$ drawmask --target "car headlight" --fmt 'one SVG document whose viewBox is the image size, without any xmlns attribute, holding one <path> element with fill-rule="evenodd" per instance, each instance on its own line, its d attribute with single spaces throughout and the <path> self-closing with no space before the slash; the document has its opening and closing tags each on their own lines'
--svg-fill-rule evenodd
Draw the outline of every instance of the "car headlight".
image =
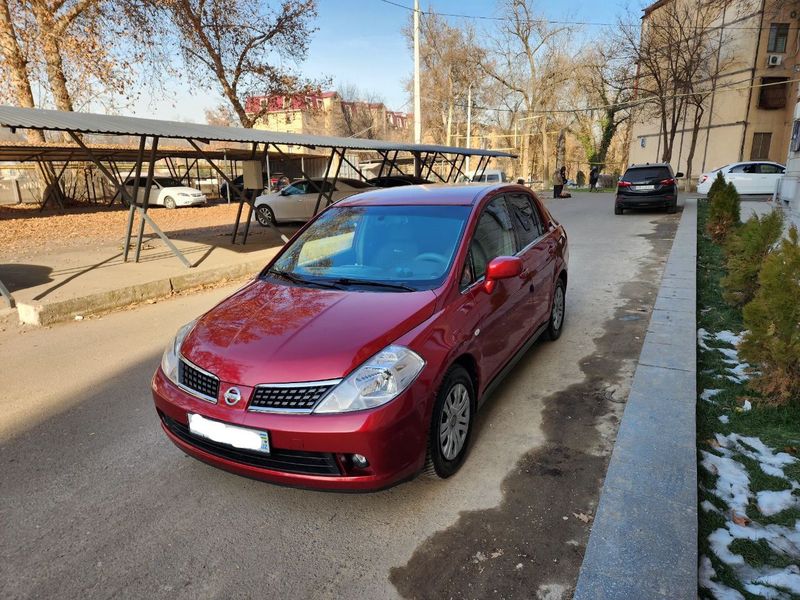
<svg viewBox="0 0 800 600">
<path fill-rule="evenodd" d="M 180 348 L 187 335 L 190 333 L 197 321 L 195 320 L 182 326 L 172 340 L 167 346 L 162 357 L 161 366 L 162 370 L 169 380 L 178 385 L 178 366 L 179 362 Z"/>
<path fill-rule="evenodd" d="M 186 197 L 190 196 L 190 193 L 180 192 L 176 194 L 179 196 Z"/>
<path fill-rule="evenodd" d="M 425 365 L 425 361 L 413 351 L 402 346 L 390 345 L 361 365 L 337 385 L 322 401 L 315 409 L 314 413 L 335 413 L 356 411 L 378 407 L 389 402 L 403 392 L 414 380 Z"/>
</svg>

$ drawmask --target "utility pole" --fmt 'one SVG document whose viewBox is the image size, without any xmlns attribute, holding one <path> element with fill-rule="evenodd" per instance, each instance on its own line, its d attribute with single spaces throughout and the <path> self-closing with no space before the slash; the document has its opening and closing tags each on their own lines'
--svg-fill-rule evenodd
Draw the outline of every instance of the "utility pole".
<svg viewBox="0 0 800 600">
<path fill-rule="evenodd" d="M 419 0 L 415 0 L 413 17 L 414 61 L 414 143 L 421 144 L 421 110 L 420 87 L 419 45 Z"/>
<path fill-rule="evenodd" d="M 472 110 L 471 89 L 472 85 L 470 84 L 468 87 L 467 112 L 467 118 L 466 145 L 467 148 L 471 147 L 471 114 Z M 470 159 L 469 154 L 466 158 L 465 167 L 468 175 L 470 171 Z"/>
</svg>

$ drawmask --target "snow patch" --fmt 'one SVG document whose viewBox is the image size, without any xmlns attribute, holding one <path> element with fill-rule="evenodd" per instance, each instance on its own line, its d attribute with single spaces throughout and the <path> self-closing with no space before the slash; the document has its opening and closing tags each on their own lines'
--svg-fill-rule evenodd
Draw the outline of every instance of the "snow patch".
<svg viewBox="0 0 800 600">
<path fill-rule="evenodd" d="M 735 334 L 730 331 L 724 330 L 713 334 L 715 339 L 721 342 L 727 343 L 733 346 L 737 346 L 741 341 L 743 334 Z"/>
<path fill-rule="evenodd" d="M 713 580 L 717 576 L 710 559 L 706 556 L 701 556 L 699 568 L 699 578 L 700 586 L 708 590 L 718 600 L 745 600 L 743 595 L 737 591 Z"/>
<path fill-rule="evenodd" d="M 756 497 L 758 508 L 761 513 L 767 517 L 772 516 L 786 510 L 800 505 L 800 499 L 793 494 L 795 487 L 790 489 L 779 491 L 761 491 L 757 492 Z"/>
<path fill-rule="evenodd" d="M 700 399 L 706 401 L 711 401 L 711 399 L 722 391 L 721 389 L 706 389 L 700 394 Z"/>
<path fill-rule="evenodd" d="M 722 415 L 718 417 L 719 421 L 724 424 L 728 424 L 729 422 L 729 416 L 727 415 Z"/>
<path fill-rule="evenodd" d="M 710 339 L 714 336 L 708 332 L 704 328 L 700 328 L 697 330 L 697 334 L 698 346 L 702 349 L 708 351 L 713 350 L 705 342 Z"/>
</svg>

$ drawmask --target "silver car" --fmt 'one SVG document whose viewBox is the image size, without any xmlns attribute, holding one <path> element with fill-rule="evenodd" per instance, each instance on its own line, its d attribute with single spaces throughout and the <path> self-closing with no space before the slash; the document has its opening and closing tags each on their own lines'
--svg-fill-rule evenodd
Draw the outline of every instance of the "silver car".
<svg viewBox="0 0 800 600">
<path fill-rule="evenodd" d="M 254 201 L 256 219 L 262 226 L 283 222 L 305 222 L 314 216 L 320 191 L 330 194 L 333 202 L 337 201 L 372 187 L 370 184 L 355 179 L 343 178 L 337 180 L 334 185 L 332 181 L 321 178 L 297 179 L 279 191 L 260 195 Z M 320 201 L 319 211 L 327 206 L 327 198 L 323 197 Z"/>
</svg>

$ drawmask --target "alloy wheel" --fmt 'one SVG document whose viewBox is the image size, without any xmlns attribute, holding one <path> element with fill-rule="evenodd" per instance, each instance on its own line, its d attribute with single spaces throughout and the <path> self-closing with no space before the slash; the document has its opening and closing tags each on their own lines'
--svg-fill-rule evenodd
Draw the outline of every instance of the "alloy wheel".
<svg viewBox="0 0 800 600">
<path fill-rule="evenodd" d="M 564 312 L 564 292 L 562 286 L 558 285 L 555 290 L 552 314 L 552 326 L 554 330 L 559 330 L 563 322 Z"/>
<path fill-rule="evenodd" d="M 464 447 L 469 429 L 470 411 L 470 397 L 467 389 L 462 383 L 457 383 L 449 391 L 442 408 L 439 431 L 439 440 L 442 456 L 447 460 L 453 460 L 457 457 Z"/>
</svg>

